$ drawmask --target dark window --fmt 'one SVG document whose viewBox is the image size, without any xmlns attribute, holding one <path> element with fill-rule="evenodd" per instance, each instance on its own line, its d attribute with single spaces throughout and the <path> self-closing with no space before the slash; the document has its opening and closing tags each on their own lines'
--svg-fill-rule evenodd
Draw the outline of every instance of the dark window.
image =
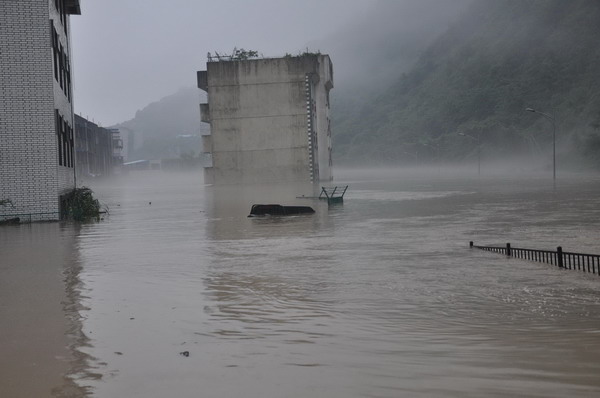
<svg viewBox="0 0 600 398">
<path fill-rule="evenodd" d="M 60 45 L 59 52 L 59 62 L 60 74 L 59 80 L 60 86 L 64 91 L 64 50 L 62 45 Z"/>
<path fill-rule="evenodd" d="M 65 89 L 65 93 L 70 103 L 71 100 L 71 81 L 70 62 L 69 58 L 65 53 L 65 82 L 66 80 Z"/>
<path fill-rule="evenodd" d="M 58 157 L 59 165 L 63 166 L 63 153 L 62 132 L 62 127 L 63 123 L 62 116 L 60 115 L 58 110 L 55 110 L 55 119 L 56 125 L 55 127 L 57 136 L 58 150 Z"/>
<path fill-rule="evenodd" d="M 70 159 L 69 163 L 69 167 L 74 167 L 74 139 L 73 128 L 69 125 L 67 123 L 69 142 L 69 157 Z"/>
<path fill-rule="evenodd" d="M 70 60 L 64 48 L 60 42 L 59 36 L 56 31 L 53 21 L 51 19 L 51 30 L 53 53 L 54 76 L 66 96 L 68 101 L 71 102 L 72 92 L 72 79 L 70 67 Z"/>
<path fill-rule="evenodd" d="M 66 7 L 64 1 L 65 0 L 54 0 L 54 4 L 56 9 L 59 14 L 59 17 L 64 29 L 66 35 L 67 34 L 68 34 L 67 26 L 68 16 L 66 12 Z"/>
<path fill-rule="evenodd" d="M 59 81 L 59 44 L 58 35 L 54 26 L 54 23 L 51 19 L 51 29 L 52 43 L 53 53 L 54 75 L 57 82 Z"/>
<path fill-rule="evenodd" d="M 60 166 L 69 167 L 74 167 L 74 131 L 67 121 L 56 108 L 55 111 L 55 115 L 58 152 L 58 161 Z"/>
<path fill-rule="evenodd" d="M 62 163 L 63 166 L 68 167 L 68 161 L 67 163 L 68 155 L 68 143 L 66 137 L 66 122 L 63 117 L 62 119 L 61 117 L 62 122 L 61 124 L 62 148 L 62 152 L 63 156 Z"/>
</svg>

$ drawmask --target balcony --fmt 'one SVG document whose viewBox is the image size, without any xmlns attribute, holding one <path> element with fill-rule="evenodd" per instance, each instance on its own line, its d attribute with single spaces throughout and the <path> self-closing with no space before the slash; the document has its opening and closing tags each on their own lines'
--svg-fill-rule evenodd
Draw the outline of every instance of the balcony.
<svg viewBox="0 0 600 398">
<path fill-rule="evenodd" d="M 200 104 L 200 111 L 201 121 L 206 123 L 210 123 L 210 113 L 209 104 L 205 103 L 204 104 Z"/>
<path fill-rule="evenodd" d="M 204 91 L 207 91 L 208 86 L 207 75 L 207 71 L 198 71 L 197 74 L 197 86 Z"/>
<path fill-rule="evenodd" d="M 208 152 L 203 152 L 202 155 L 202 164 L 204 168 L 209 168 L 213 167 L 213 162 L 212 153 Z"/>
<path fill-rule="evenodd" d="M 210 151 L 212 147 L 212 136 L 210 135 L 203 135 L 202 138 L 202 146 L 206 152 Z"/>
</svg>

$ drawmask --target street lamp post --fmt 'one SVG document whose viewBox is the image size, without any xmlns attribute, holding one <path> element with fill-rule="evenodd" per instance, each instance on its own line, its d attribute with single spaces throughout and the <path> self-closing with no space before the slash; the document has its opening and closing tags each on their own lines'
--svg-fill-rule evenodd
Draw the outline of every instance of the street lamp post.
<svg viewBox="0 0 600 398">
<path fill-rule="evenodd" d="M 480 136 L 474 137 L 468 134 L 463 133 L 459 133 L 457 134 L 474 140 L 477 141 L 478 153 L 478 174 L 480 177 L 481 155 L 481 149 Z"/>
<path fill-rule="evenodd" d="M 536 113 L 537 113 L 543 116 L 552 122 L 553 130 L 553 180 L 556 180 L 556 122 L 555 117 L 546 113 L 538 111 L 532 108 L 526 108 L 525 110 L 529 112 Z"/>
</svg>

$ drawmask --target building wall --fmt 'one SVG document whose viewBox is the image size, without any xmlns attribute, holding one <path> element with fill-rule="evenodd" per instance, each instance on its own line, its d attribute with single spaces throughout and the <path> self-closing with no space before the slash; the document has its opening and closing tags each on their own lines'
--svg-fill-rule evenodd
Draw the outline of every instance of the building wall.
<svg viewBox="0 0 600 398">
<path fill-rule="evenodd" d="M 20 215 L 23 220 L 51 220 L 59 218 L 59 195 L 68 189 L 74 187 L 74 168 L 58 166 L 58 144 L 55 113 L 57 109 L 67 122 L 73 127 L 72 103 L 54 77 L 51 19 L 54 23 L 59 41 L 68 57 L 70 47 L 54 0 L 1 0 L 0 6 L 0 199 L 10 199 L 15 206 L 0 207 L 0 220 Z"/>
<path fill-rule="evenodd" d="M 202 114 L 201 119 L 210 123 L 211 135 L 203 139 L 204 149 L 212 154 L 212 167 L 205 168 L 205 182 L 219 184 L 255 183 L 264 182 L 305 182 L 318 177 L 318 158 L 311 142 L 316 141 L 317 128 L 310 129 L 312 119 L 317 119 L 316 109 L 324 105 L 315 95 L 325 82 L 315 78 L 319 73 L 319 63 L 330 59 L 326 55 L 253 60 L 208 62 L 206 74 L 199 73 L 199 85 L 208 92 L 208 105 L 201 106 Z M 308 106 L 310 96 L 314 97 L 314 108 Z M 312 158 L 317 171 L 312 166 Z"/>
<path fill-rule="evenodd" d="M 80 183 L 89 178 L 102 177 L 108 177 L 113 174 L 115 167 L 119 167 L 122 163 L 122 159 L 120 155 L 121 143 L 119 135 L 119 130 L 103 128 L 92 122 L 78 115 L 75 115 L 76 157 L 76 171 Z"/>
<path fill-rule="evenodd" d="M 320 84 L 316 84 L 314 96 L 316 100 L 316 123 L 318 146 L 319 177 L 321 181 L 331 181 L 333 177 L 332 150 L 331 128 L 330 109 L 330 91 L 333 87 L 333 67 L 329 57 L 324 57 L 319 59 L 318 72 Z"/>
<path fill-rule="evenodd" d="M 49 154 L 49 157 L 54 157 L 57 170 L 57 182 L 56 195 L 59 196 L 75 187 L 75 171 L 76 155 L 74 147 L 74 131 L 75 127 L 73 103 L 71 78 L 68 77 L 70 83 L 63 82 L 63 88 L 61 88 L 60 80 L 52 77 L 54 97 L 54 107 L 68 124 L 71 130 L 69 133 L 73 142 L 69 143 L 72 158 L 69 162 L 69 166 L 60 165 L 58 158 L 58 138 L 55 133 L 55 150 L 53 155 Z M 61 20 L 61 14 L 57 7 L 57 3 L 61 8 L 60 2 L 66 3 L 66 0 L 54 1 L 56 0 L 49 0 L 48 3 L 50 18 L 57 34 L 59 42 L 68 58 L 70 64 L 71 56 L 70 27 L 69 18 Z M 51 58 L 50 62 L 52 71 L 54 71 L 53 61 L 52 57 L 54 56 L 51 48 L 50 53 Z M 66 22 L 66 29 L 62 23 Z M 33 1 L 44 2 L 40 0 Z"/>
</svg>

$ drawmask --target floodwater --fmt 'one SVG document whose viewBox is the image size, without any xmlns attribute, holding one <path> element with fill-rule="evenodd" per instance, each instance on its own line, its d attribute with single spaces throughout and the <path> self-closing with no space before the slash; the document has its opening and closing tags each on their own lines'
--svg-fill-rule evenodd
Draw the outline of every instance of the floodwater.
<svg viewBox="0 0 600 398">
<path fill-rule="evenodd" d="M 101 201 L 109 206 L 111 214 L 102 221 L 79 226 L 67 223 L 34 224 L 0 228 L 0 396 L 5 397 L 267 397 L 600 397 L 600 276 L 469 249 L 468 243 L 546 249 L 600 253 L 600 177 L 561 178 L 555 188 L 546 178 L 456 178 L 435 173 L 426 177 L 388 172 L 339 172 L 337 184 L 350 184 L 344 205 L 330 206 L 317 200 L 295 197 L 312 195 L 307 187 L 216 188 L 202 185 L 201 176 L 140 172 L 121 177 L 113 182 L 92 185 Z M 247 218 L 252 202 L 313 205 L 316 214 L 291 217 Z"/>
</svg>

